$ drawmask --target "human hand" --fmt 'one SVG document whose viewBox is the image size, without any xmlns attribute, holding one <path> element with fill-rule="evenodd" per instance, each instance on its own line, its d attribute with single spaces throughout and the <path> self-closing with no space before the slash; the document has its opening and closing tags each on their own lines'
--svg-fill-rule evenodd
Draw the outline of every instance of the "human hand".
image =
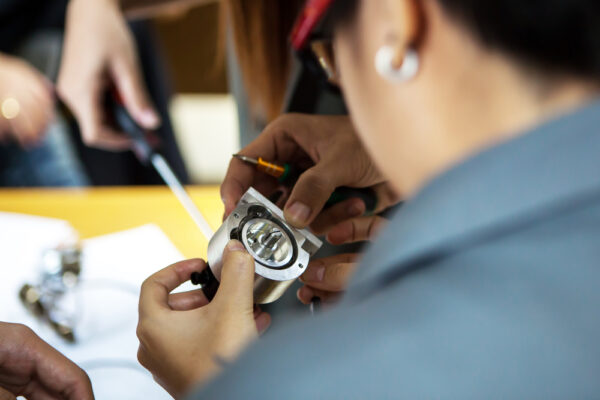
<svg viewBox="0 0 600 400">
<path fill-rule="evenodd" d="M 361 232 L 349 231 L 350 228 L 374 227 L 379 225 L 384 219 L 376 216 L 360 218 L 365 214 L 365 204 L 359 199 L 349 199 L 340 203 L 334 205 L 324 210 L 316 216 L 310 225 L 312 232 L 317 235 L 326 235 L 327 240 L 333 245 L 337 245 L 356 242 L 366 240 L 370 240 L 371 236 L 368 232 Z M 394 205 L 398 204 L 400 199 L 389 183 L 384 182 L 370 187 L 377 197 L 377 204 L 373 214 L 380 213 Z M 351 237 L 339 237 L 345 233 L 349 234 Z"/>
<path fill-rule="evenodd" d="M 21 147 L 26 148 L 32 147 L 42 139 L 48 125 L 53 117 L 53 105 L 52 84 L 40 73 L 24 61 L 15 57 L 0 54 L 0 141 L 15 140 Z"/>
<path fill-rule="evenodd" d="M 38 399 L 59 400 L 90 400 L 94 398 L 91 385 L 88 377 L 84 371 L 42 340 L 30 329 L 22 325 L 5 323 L 0 323 L 0 399 L 4 400 L 15 399 L 18 395 L 34 400 Z"/>
<path fill-rule="evenodd" d="M 213 300 L 209 304 L 200 289 L 185 293 L 171 294 L 172 290 L 189 279 L 192 272 L 199 271 L 207 267 L 204 261 L 197 259 L 185 261 L 170 266 L 149 277 L 142 286 L 139 307 L 139 320 L 137 334 L 140 341 L 138 356 L 139 362 L 154 375 L 156 381 L 172 395 L 177 398 L 199 383 L 205 382 L 221 370 L 223 362 L 233 361 L 270 323 L 270 315 L 253 308 L 254 260 L 245 250 L 241 242 L 231 241 L 227 246 L 224 253 L 220 286 Z"/>
<path fill-rule="evenodd" d="M 379 191 L 386 198 L 379 198 L 378 208 L 386 208 L 396 197 L 389 199 L 391 193 L 385 185 L 380 185 L 384 180 L 359 140 L 348 117 L 344 116 L 322 116 L 295 114 L 288 114 L 280 117 L 270 124 L 258 138 L 239 153 L 251 157 L 260 157 L 282 163 L 286 162 L 301 168 L 307 168 L 295 185 L 284 207 L 286 221 L 297 228 L 303 228 L 317 221 L 318 231 L 325 231 L 330 227 L 341 221 L 361 215 L 365 212 L 365 206 L 362 200 L 350 199 L 338 204 L 321 214 L 321 223 L 315 219 L 336 187 L 345 186 L 361 188 L 376 185 Z M 230 163 L 226 177 L 221 187 L 221 196 L 225 206 L 225 216 L 232 212 L 242 195 L 252 186 L 262 193 L 267 195 L 275 191 L 278 187 L 276 180 L 258 171 L 252 166 L 234 158 Z"/>
<path fill-rule="evenodd" d="M 68 9 L 63 54 L 57 87 L 61 97 L 71 110 L 79 123 L 83 140 L 87 145 L 113 150 L 123 150 L 130 147 L 131 142 L 125 135 L 112 129 L 103 111 L 104 96 L 110 87 L 114 86 L 119 93 L 127 110 L 140 125 L 149 129 L 156 128 L 160 123 L 158 114 L 152 105 L 144 85 L 134 42 L 117 0 L 71 0 Z"/>
<path fill-rule="evenodd" d="M 345 290 L 357 267 L 358 254 L 340 254 L 329 257 L 312 260 L 300 280 L 304 284 L 297 292 L 298 299 L 305 304 L 310 304 L 313 298 L 317 297 L 324 303 L 333 303 L 337 301 Z M 327 235 L 327 240 L 332 244 L 337 245 L 373 239 L 386 223 L 385 219 L 379 216 L 368 216 L 345 221 L 332 228 Z"/>
</svg>

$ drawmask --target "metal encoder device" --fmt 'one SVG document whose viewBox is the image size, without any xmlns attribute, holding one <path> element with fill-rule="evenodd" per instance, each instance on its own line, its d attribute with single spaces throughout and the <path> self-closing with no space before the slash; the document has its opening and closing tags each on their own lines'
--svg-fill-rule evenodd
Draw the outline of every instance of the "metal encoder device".
<svg viewBox="0 0 600 400">
<path fill-rule="evenodd" d="M 282 210 L 254 189 L 250 188 L 241 199 L 236 208 L 227 218 L 209 242 L 208 251 L 208 266 L 204 271 L 192 274 L 192 283 L 201 285 L 206 296 L 210 301 L 214 296 L 218 288 L 221 275 L 223 252 L 229 240 L 234 239 L 240 241 L 255 260 L 254 300 L 256 304 L 266 304 L 277 300 L 306 269 L 311 258 L 323 244 L 317 237 L 306 229 L 297 229 L 290 226 L 285 222 Z"/>
</svg>

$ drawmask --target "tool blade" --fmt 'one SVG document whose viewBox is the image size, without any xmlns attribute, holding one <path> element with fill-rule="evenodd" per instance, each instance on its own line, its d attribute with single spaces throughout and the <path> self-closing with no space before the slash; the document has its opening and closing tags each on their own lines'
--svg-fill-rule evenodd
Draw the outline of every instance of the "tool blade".
<svg viewBox="0 0 600 400">
<path fill-rule="evenodd" d="M 235 154 L 232 156 L 242 161 L 253 164 L 258 164 L 258 160 L 254 158 L 249 157 L 238 154 Z"/>
</svg>

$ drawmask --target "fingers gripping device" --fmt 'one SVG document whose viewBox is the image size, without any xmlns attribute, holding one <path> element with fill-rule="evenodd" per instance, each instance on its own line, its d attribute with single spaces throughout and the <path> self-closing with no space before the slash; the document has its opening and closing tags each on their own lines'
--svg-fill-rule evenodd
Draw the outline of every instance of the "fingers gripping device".
<svg viewBox="0 0 600 400">
<path fill-rule="evenodd" d="M 234 239 L 240 241 L 255 260 L 254 300 L 256 304 L 266 304 L 277 300 L 306 269 L 311 258 L 323 244 L 318 238 L 306 229 L 301 230 L 289 226 L 285 221 L 282 211 L 270 201 L 251 187 L 241 199 L 236 208 L 227 218 L 209 242 L 208 251 L 208 267 L 203 271 L 192 274 L 192 283 L 201 285 L 206 296 L 210 301 L 214 296 L 218 288 L 223 264 L 223 252 L 229 240 Z"/>
</svg>

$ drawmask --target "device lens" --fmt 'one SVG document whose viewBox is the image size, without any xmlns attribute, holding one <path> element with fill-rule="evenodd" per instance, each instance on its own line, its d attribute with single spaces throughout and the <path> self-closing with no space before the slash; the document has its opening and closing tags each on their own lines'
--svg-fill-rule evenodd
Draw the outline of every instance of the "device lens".
<svg viewBox="0 0 600 400">
<path fill-rule="evenodd" d="M 255 219 L 247 222 L 247 229 L 244 229 L 245 233 L 244 238 L 247 246 L 254 257 L 259 259 L 260 262 L 271 267 L 282 267 L 288 264 L 292 257 L 293 249 L 291 240 L 282 227 L 272 221 L 265 219 Z"/>
</svg>

